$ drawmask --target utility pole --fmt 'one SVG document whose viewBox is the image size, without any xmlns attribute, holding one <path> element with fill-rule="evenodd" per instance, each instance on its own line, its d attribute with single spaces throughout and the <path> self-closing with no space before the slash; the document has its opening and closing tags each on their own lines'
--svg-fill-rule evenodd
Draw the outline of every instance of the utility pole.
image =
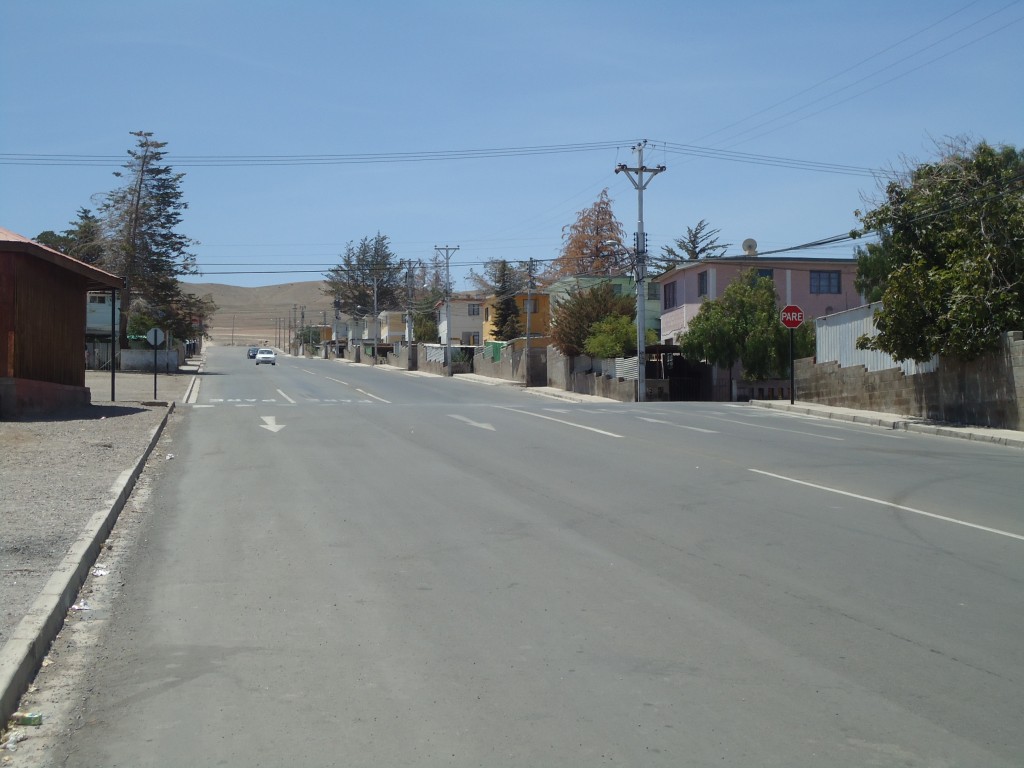
<svg viewBox="0 0 1024 768">
<path fill-rule="evenodd" d="M 533 283 L 533 275 L 534 259 L 531 257 L 529 261 L 528 268 L 526 311 L 526 338 L 525 361 L 525 381 L 527 388 L 530 383 L 530 326 L 531 302 Z"/>
<path fill-rule="evenodd" d="M 637 402 L 644 402 L 646 398 L 646 378 L 645 374 L 646 352 L 645 346 L 646 324 L 645 311 L 646 293 L 644 287 L 646 272 L 647 237 L 644 228 L 643 203 L 643 193 L 653 177 L 667 169 L 663 164 L 652 168 L 645 167 L 643 156 L 647 142 L 646 138 L 632 148 L 638 155 L 638 165 L 632 168 L 620 163 L 615 169 L 615 173 L 624 172 L 638 193 L 638 224 L 635 245 L 635 279 L 637 295 L 637 305 L 636 312 L 637 334 L 638 378 Z"/>
<path fill-rule="evenodd" d="M 305 305 L 301 305 L 301 323 L 299 329 L 299 350 L 303 355 L 305 354 L 306 334 Z"/>
<path fill-rule="evenodd" d="M 413 339 L 412 307 L 413 287 L 413 262 L 409 261 L 407 265 L 406 282 L 406 288 L 407 292 L 406 301 L 406 324 L 405 339 L 407 344 L 411 346 Z"/>
<path fill-rule="evenodd" d="M 459 246 L 452 247 L 448 246 L 439 247 L 435 245 L 435 253 L 440 254 L 443 250 L 446 268 L 445 283 L 446 307 L 446 351 L 447 375 L 452 377 L 451 328 L 451 298 L 450 261 L 452 253 L 459 250 Z"/>
<path fill-rule="evenodd" d="M 372 346 L 373 352 L 373 358 L 372 365 L 375 366 L 377 354 L 377 347 L 379 331 L 378 310 L 378 278 L 376 272 L 374 272 L 373 281 L 373 322 L 374 326 Z"/>
</svg>

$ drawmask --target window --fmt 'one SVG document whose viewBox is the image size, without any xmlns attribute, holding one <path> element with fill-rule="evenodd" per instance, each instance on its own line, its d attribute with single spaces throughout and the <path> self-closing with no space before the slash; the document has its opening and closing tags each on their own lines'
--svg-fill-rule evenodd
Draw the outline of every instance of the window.
<svg viewBox="0 0 1024 768">
<path fill-rule="evenodd" d="M 611 287 L 612 287 L 612 291 L 614 296 L 621 296 L 623 288 L 622 284 L 618 283 L 614 283 Z"/>
<path fill-rule="evenodd" d="M 489 311 L 489 307 L 484 309 L 484 320 L 485 322 L 489 322 Z"/>
<path fill-rule="evenodd" d="M 477 303 L 469 303 L 468 306 L 468 316 L 480 316 L 480 311 L 481 305 Z"/>
<path fill-rule="evenodd" d="M 107 299 L 106 295 L 100 294 L 93 294 L 89 296 L 89 303 L 96 304 L 105 304 Z"/>
<path fill-rule="evenodd" d="M 663 294 L 663 308 L 667 310 L 676 307 L 676 282 L 675 282 L 665 284 Z"/>
<path fill-rule="evenodd" d="M 768 278 L 773 280 L 774 278 L 773 274 L 774 270 L 770 268 L 759 268 L 757 271 L 757 277 L 762 278 Z"/>
<path fill-rule="evenodd" d="M 647 290 L 647 300 L 656 300 L 660 299 L 659 283 L 649 282 Z"/>
<path fill-rule="evenodd" d="M 698 273 L 698 296 L 704 296 L 708 295 L 708 274 L 706 270 Z"/>
<path fill-rule="evenodd" d="M 524 312 L 527 314 L 533 314 L 537 313 L 537 301 L 533 299 L 529 299 L 524 301 Z"/>
<path fill-rule="evenodd" d="M 810 271 L 810 294 L 837 294 L 841 293 L 841 271 L 836 270 L 832 271 Z"/>
</svg>

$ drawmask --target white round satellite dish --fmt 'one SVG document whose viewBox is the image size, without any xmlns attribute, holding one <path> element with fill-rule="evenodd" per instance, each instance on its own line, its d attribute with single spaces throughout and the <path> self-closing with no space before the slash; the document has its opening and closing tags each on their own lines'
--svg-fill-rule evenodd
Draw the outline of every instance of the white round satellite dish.
<svg viewBox="0 0 1024 768">
<path fill-rule="evenodd" d="M 748 238 L 743 241 L 741 246 L 744 252 L 750 255 L 755 255 L 757 251 L 757 242 L 752 238 Z"/>
</svg>

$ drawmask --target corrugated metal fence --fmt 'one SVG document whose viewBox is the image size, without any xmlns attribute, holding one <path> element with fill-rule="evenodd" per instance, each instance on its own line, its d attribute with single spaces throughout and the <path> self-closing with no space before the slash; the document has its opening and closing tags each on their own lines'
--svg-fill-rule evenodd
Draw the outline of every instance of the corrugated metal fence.
<svg viewBox="0 0 1024 768">
<path fill-rule="evenodd" d="M 836 362 L 845 367 L 863 364 L 869 372 L 900 368 L 906 375 L 933 372 L 938 369 L 938 356 L 920 364 L 913 361 L 897 361 L 885 352 L 857 349 L 856 342 L 859 337 L 877 335 L 874 323 L 874 313 L 883 306 L 878 302 L 815 319 L 816 343 L 816 359 L 817 363 Z"/>
</svg>

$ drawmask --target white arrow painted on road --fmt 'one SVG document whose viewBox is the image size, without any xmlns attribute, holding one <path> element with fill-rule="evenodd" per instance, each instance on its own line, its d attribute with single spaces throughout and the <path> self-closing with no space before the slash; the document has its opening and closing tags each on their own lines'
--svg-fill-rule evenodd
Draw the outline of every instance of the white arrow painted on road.
<svg viewBox="0 0 1024 768">
<path fill-rule="evenodd" d="M 450 417 L 463 422 L 471 426 L 491 431 L 495 431 L 495 429 L 490 423 L 481 423 L 473 421 L 461 415 L 449 414 Z"/>
<path fill-rule="evenodd" d="M 285 428 L 286 425 L 278 425 L 276 422 L 276 417 L 272 416 L 263 416 L 262 419 L 265 423 L 258 426 L 272 432 L 276 433 Z"/>
</svg>

